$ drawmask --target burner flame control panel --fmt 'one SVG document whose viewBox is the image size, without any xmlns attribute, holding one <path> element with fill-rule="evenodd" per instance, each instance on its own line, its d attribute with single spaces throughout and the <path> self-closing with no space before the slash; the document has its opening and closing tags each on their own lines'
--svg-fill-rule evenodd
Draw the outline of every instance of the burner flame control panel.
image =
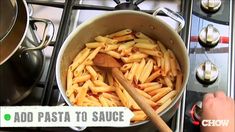
<svg viewBox="0 0 235 132">
<path fill-rule="evenodd" d="M 218 91 L 223 91 L 229 96 L 234 95 L 230 92 L 235 88 L 232 88 L 231 79 L 233 77 L 232 68 L 233 70 L 232 63 L 233 54 L 234 44 L 232 44 L 231 38 L 234 37 L 231 32 L 232 26 L 232 22 L 231 17 L 232 13 L 232 7 L 233 1 L 229 0 L 193 0 L 192 6 L 192 10 L 190 35 L 191 39 L 188 45 L 190 62 L 190 73 L 185 95 L 183 98 L 183 102 L 181 106 L 183 112 L 180 120 L 180 124 L 183 124 L 180 131 L 188 131 L 193 132 L 200 131 L 200 124 L 202 109 L 202 101 L 205 94 L 208 93 Z M 225 37 L 230 41 L 222 41 Z M 193 39 L 197 37 L 197 40 Z"/>
</svg>

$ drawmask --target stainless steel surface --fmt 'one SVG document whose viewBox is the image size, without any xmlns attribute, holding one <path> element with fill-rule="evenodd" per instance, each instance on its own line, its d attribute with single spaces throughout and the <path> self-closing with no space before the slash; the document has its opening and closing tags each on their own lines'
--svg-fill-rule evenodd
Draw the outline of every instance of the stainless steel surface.
<svg viewBox="0 0 235 132">
<path fill-rule="evenodd" d="M 230 84 L 231 90 L 229 91 L 230 93 L 229 92 L 230 98 L 231 96 L 234 100 L 235 96 L 235 89 L 234 91 L 235 87 L 235 60 L 234 62 L 235 58 L 235 38 L 234 36 L 230 38 L 230 40 L 232 43 L 233 44 L 229 46 L 231 46 L 230 50 L 231 48 L 231 59 L 230 57 L 231 62 L 230 73 L 231 73 Z M 232 13 L 230 17 L 231 28 L 230 29 L 230 33 L 234 35 L 235 33 L 235 3 L 234 1 L 230 1 L 230 5 L 231 13 Z"/>
<path fill-rule="evenodd" d="M 214 12 L 218 10 L 219 10 L 219 9 L 221 5 L 221 0 L 201 0 L 201 5 L 203 9 L 209 12 Z"/>
<path fill-rule="evenodd" d="M 26 97 L 31 93 L 32 89 L 35 85 L 35 83 L 39 80 L 43 70 L 44 62 L 44 58 L 43 54 L 40 50 L 36 51 L 24 52 L 23 54 L 22 52 L 18 50 L 10 59 L 0 66 L 0 105 L 12 105 L 20 101 Z M 23 47 L 29 47 L 31 48 L 36 47 L 36 44 L 32 43 L 31 39 L 27 37 L 26 37 L 22 43 Z"/>
<path fill-rule="evenodd" d="M 178 22 L 178 25 L 176 29 L 174 29 L 178 32 L 180 32 L 183 28 L 185 24 L 185 21 L 183 17 L 179 14 L 167 8 L 163 7 L 156 9 L 156 11 L 152 14 L 155 16 L 157 16 L 160 11 L 161 13 L 161 11 L 165 13 L 167 16 L 171 18 L 177 22 Z"/>
<path fill-rule="evenodd" d="M 165 7 L 170 9 L 175 12 L 180 12 L 181 8 L 181 0 L 146 0 L 140 4 L 139 7 L 140 9 L 145 10 L 155 10 L 161 7 Z M 107 13 L 107 11 L 89 10 L 80 10 L 77 14 L 75 20 L 76 23 L 74 24 L 78 25 L 89 19 L 105 13 Z M 111 7 L 115 7 L 116 5 L 116 3 L 112 0 L 80 0 L 80 3 L 84 4 L 93 5 L 99 5 Z M 161 19 L 165 21 L 175 29 L 178 27 L 178 22 L 175 21 L 168 17 L 158 17 Z M 123 2 L 125 0 L 121 1 Z"/>
<path fill-rule="evenodd" d="M 215 82 L 218 77 L 219 73 L 217 66 L 210 62 L 210 61 L 206 61 L 204 62 L 198 67 L 196 71 L 196 75 L 199 80 L 202 84 L 210 84 L 214 82 Z"/>
<path fill-rule="evenodd" d="M 229 40 L 224 43 L 223 37 L 227 37 L 229 39 L 233 40 L 234 36 L 231 32 L 232 24 L 235 20 L 231 20 L 231 15 L 233 14 L 233 10 L 232 5 L 234 5 L 234 1 L 226 0 L 222 0 L 222 4 L 220 8 L 217 12 L 209 12 L 204 10 L 200 4 L 201 0 L 193 0 L 193 12 L 192 17 L 191 31 L 190 35 L 191 39 L 188 49 L 189 49 L 190 63 L 190 76 L 186 92 L 185 93 L 185 97 L 181 103 L 182 112 L 179 123 L 181 127 L 180 128 L 180 132 L 187 131 L 200 131 L 200 122 L 194 122 L 194 121 L 191 115 L 191 110 L 192 106 L 198 101 L 202 100 L 204 95 L 209 92 L 214 92 L 219 90 L 224 92 L 230 97 L 234 94 L 230 92 L 235 90 L 233 85 L 234 80 L 234 76 L 232 71 L 234 71 L 233 65 L 234 65 L 233 53 L 234 49 L 234 42 Z M 201 30 L 211 24 L 220 32 L 220 39 L 218 45 L 213 48 L 206 48 L 201 45 L 199 40 L 193 41 L 194 36 L 198 37 Z M 218 71 L 218 77 L 215 82 L 209 85 L 205 85 L 199 82 L 196 77 L 197 69 L 200 65 L 204 63 L 205 61 L 209 61 L 216 65 Z"/>
<path fill-rule="evenodd" d="M 40 23 L 38 22 L 43 23 L 45 24 L 44 31 L 42 36 L 43 36 L 41 41 L 39 45 L 35 47 L 25 47 L 21 46 L 22 53 L 23 52 L 36 50 L 40 50 L 43 49 L 48 46 L 52 39 L 55 31 L 54 25 L 51 21 L 46 19 L 33 18 L 30 20 L 31 24 Z"/>
<path fill-rule="evenodd" d="M 9 55 L 4 53 L 9 53 L 14 55 L 4 59 L 4 63 L 0 66 L 0 91 L 1 89 L 0 104 L 3 105 L 11 105 L 16 103 L 20 101 L 31 93 L 32 88 L 35 87 L 36 82 L 40 79 L 43 70 L 44 62 L 44 56 L 41 50 L 33 51 L 39 47 L 43 48 L 44 45 L 50 43 L 54 33 L 54 27 L 52 23 L 48 20 L 34 19 L 31 20 L 33 24 L 38 21 L 45 23 L 44 41 L 43 39 L 41 43 L 34 43 L 30 37 L 31 33 L 27 32 L 30 28 L 28 25 L 29 21 L 27 7 L 25 1 L 18 1 L 19 11 L 16 23 L 10 34 L 5 38 L 0 46 L 2 55 Z M 12 49 L 16 49 L 17 51 L 13 53 Z M 22 48 L 15 48 L 19 46 Z"/>
<path fill-rule="evenodd" d="M 193 115 L 194 113 L 195 118 L 199 121 L 201 121 L 202 117 L 202 101 L 198 101 L 195 105 L 195 109 Z"/>
<path fill-rule="evenodd" d="M 15 23 L 17 16 L 18 12 L 18 8 L 17 1 L 15 0 L 1 0 L 0 3 L 1 1 L 0 8 L 0 19 L 1 17 L 0 22 L 0 41 L 1 41 L 6 37 L 13 27 Z"/>
<path fill-rule="evenodd" d="M 216 46 L 219 42 L 220 38 L 220 34 L 217 28 L 215 28 L 212 24 L 208 24 L 207 27 L 205 27 L 200 31 L 199 36 L 199 41 L 201 45 L 208 48 L 212 48 Z"/>
<path fill-rule="evenodd" d="M 133 11 L 117 11 L 115 12 L 107 13 L 96 18 L 97 19 L 92 19 L 82 24 L 72 33 L 70 35 L 66 40 L 63 45 L 59 53 L 56 66 L 56 76 L 58 85 L 63 97 L 68 104 L 71 105 L 69 100 L 65 93 L 66 89 L 66 75 L 68 67 L 71 63 L 73 59 L 76 55 L 83 47 L 85 43 L 91 41 L 95 36 L 99 35 L 103 35 L 123 29 L 128 28 L 145 33 L 151 37 L 160 41 L 165 44 L 166 47 L 170 49 L 175 53 L 176 57 L 181 65 L 184 75 L 183 84 L 182 89 L 177 96 L 170 106 L 168 107 L 162 112 L 160 114 L 165 121 L 168 121 L 175 113 L 178 107 L 177 107 L 180 100 L 186 84 L 188 76 L 189 68 L 188 62 L 188 58 L 184 44 L 182 40 L 178 34 L 164 22 L 160 20 L 160 19 L 144 13 Z M 130 127 L 147 124 L 146 120 L 145 122 L 137 123 L 129 126 L 132 126 Z M 78 42 L 82 45 L 77 45 Z M 134 21 L 135 23 L 131 22 Z M 92 26 L 92 28 L 89 27 Z"/>
<path fill-rule="evenodd" d="M 0 54 L 1 52 L 0 61 L 0 65 L 4 63 L 6 61 L 14 54 L 21 44 L 23 42 L 24 38 L 25 37 L 29 22 L 28 19 L 29 21 L 28 11 L 26 6 L 26 2 L 24 1 L 18 1 L 18 10 L 19 10 L 16 21 L 14 27 L 8 35 L 1 41 L 0 48 Z"/>
</svg>

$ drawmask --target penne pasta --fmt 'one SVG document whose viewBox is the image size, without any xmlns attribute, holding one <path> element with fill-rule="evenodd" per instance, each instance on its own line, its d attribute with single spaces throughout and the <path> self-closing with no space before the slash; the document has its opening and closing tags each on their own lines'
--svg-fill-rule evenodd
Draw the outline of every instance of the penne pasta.
<svg viewBox="0 0 235 132">
<path fill-rule="evenodd" d="M 164 73 L 163 71 L 164 75 L 165 76 L 166 76 L 170 70 L 170 57 L 168 52 L 166 52 L 168 51 L 164 52 Z"/>
<path fill-rule="evenodd" d="M 105 42 L 105 44 L 115 44 L 119 41 L 113 39 L 107 38 L 109 37 L 98 36 L 94 38 L 96 39 L 95 40 L 99 42 Z"/>
<path fill-rule="evenodd" d="M 135 73 L 136 80 L 138 81 L 141 73 L 142 73 L 143 70 L 146 62 L 145 63 L 145 59 L 143 58 L 140 63 Z"/>
<path fill-rule="evenodd" d="M 118 53 L 114 51 L 107 51 L 106 53 L 111 56 L 115 58 L 120 59 L 121 57 L 122 56 Z"/>
<path fill-rule="evenodd" d="M 157 108 L 156 113 L 160 113 L 161 112 L 165 109 L 171 104 L 172 100 L 173 99 L 168 99 L 166 102 L 159 107 Z"/>
<path fill-rule="evenodd" d="M 103 96 L 106 98 L 110 98 L 111 100 L 111 98 L 118 101 L 119 100 L 120 100 L 118 96 L 108 93 L 102 93 L 102 97 Z"/>
<path fill-rule="evenodd" d="M 95 66 L 93 60 L 98 53 L 105 53 L 119 60 L 122 66 L 117 68 L 124 74 L 124 77 L 134 86 L 136 90 L 143 98 L 143 100 L 159 113 L 168 107 L 178 92 L 182 87 L 183 75 L 181 71 L 180 66 L 173 52 L 165 47 L 160 41 L 155 41 L 141 32 L 136 32 L 129 29 L 124 29 L 107 35 L 95 37 L 95 41 L 85 43 L 85 48 L 78 53 L 70 65 L 67 71 L 66 82 L 66 95 L 74 106 L 83 106 L 87 107 L 91 106 L 100 107 L 127 107 L 134 113 L 134 117 L 130 120 L 134 123 L 147 120 L 147 116 L 124 88 L 112 74 L 99 67 Z"/>
<path fill-rule="evenodd" d="M 120 46 L 116 44 L 112 44 L 114 45 L 107 45 L 104 50 L 106 52 L 107 51 L 111 51 L 115 50 Z"/>
<path fill-rule="evenodd" d="M 147 83 L 150 82 L 151 82 L 155 79 L 161 75 L 161 69 L 159 69 L 157 70 L 148 77 L 146 81 Z"/>
<path fill-rule="evenodd" d="M 144 43 L 136 43 L 134 46 L 134 47 L 146 49 L 153 50 L 156 48 L 156 44 Z"/>
<path fill-rule="evenodd" d="M 148 99 L 152 98 L 151 97 L 151 96 L 142 90 L 138 89 L 136 89 L 139 94 Z"/>
<path fill-rule="evenodd" d="M 94 92 L 92 93 L 98 94 L 96 93 L 108 92 L 115 91 L 115 88 L 110 86 L 94 86 L 96 87 L 91 87 L 91 90 Z"/>
<path fill-rule="evenodd" d="M 97 73 L 92 67 L 93 66 L 86 66 L 86 70 L 89 72 L 92 77 L 92 78 L 96 80 L 98 78 L 98 74 Z"/>
<path fill-rule="evenodd" d="M 85 67 L 85 64 L 82 64 L 80 65 L 76 68 L 74 72 L 74 76 L 77 77 L 81 74 Z"/>
<path fill-rule="evenodd" d="M 130 71 L 127 76 L 127 79 L 131 81 L 132 81 L 135 74 L 139 65 L 136 61 L 135 64 L 134 62 Z"/>
<path fill-rule="evenodd" d="M 172 88 L 173 87 L 173 83 L 171 81 L 169 77 L 164 77 L 164 80 L 167 86 Z"/>
<path fill-rule="evenodd" d="M 93 102 L 99 103 L 99 100 L 93 96 L 89 96 L 86 98 Z"/>
<path fill-rule="evenodd" d="M 171 91 L 173 90 L 170 88 L 164 88 L 164 90 L 163 88 L 160 92 L 160 88 L 158 93 L 157 91 L 157 94 L 152 97 L 151 100 L 155 102 L 157 101 L 167 94 Z"/>
<path fill-rule="evenodd" d="M 145 89 L 145 88 L 157 85 L 159 85 L 159 83 L 157 82 L 152 82 L 150 83 L 146 83 L 140 84 L 138 85 L 140 89 Z"/>
<path fill-rule="evenodd" d="M 98 87 L 103 87 L 101 86 L 107 87 L 108 85 L 104 82 L 99 80 L 95 80 L 94 82 L 93 80 L 93 84 Z"/>
<path fill-rule="evenodd" d="M 177 76 L 177 69 L 175 59 L 171 58 L 170 57 L 170 62 L 171 72 L 175 78 L 176 74 Z"/>
<path fill-rule="evenodd" d="M 148 40 L 152 43 L 154 43 L 154 41 L 149 37 L 143 33 L 142 32 L 138 32 L 134 34 L 136 35 L 135 36 L 138 38 L 143 39 L 147 39 Z"/>
<path fill-rule="evenodd" d="M 164 45 L 159 41 L 157 41 L 158 46 L 163 54 L 164 53 L 167 51 Z"/>
<path fill-rule="evenodd" d="M 130 29 L 125 29 L 120 31 L 107 35 L 107 37 L 111 37 L 110 38 L 122 36 L 132 33 L 132 30 Z"/>
<path fill-rule="evenodd" d="M 113 39 L 118 41 L 119 42 L 127 41 L 132 40 L 134 40 L 134 36 L 129 34 L 129 35 L 122 36 L 116 37 L 113 38 Z"/>
<path fill-rule="evenodd" d="M 137 60 L 142 59 L 147 57 L 147 55 L 139 52 L 135 52 L 137 53 L 131 55 L 129 58 L 131 60 Z"/>
<path fill-rule="evenodd" d="M 85 44 L 87 48 L 94 48 L 101 47 L 105 47 L 105 43 L 103 42 L 89 42 L 91 43 L 87 43 Z"/>
<path fill-rule="evenodd" d="M 127 92 L 126 90 L 123 90 L 123 94 L 126 98 L 128 102 L 127 104 L 129 105 L 126 107 L 130 108 L 131 108 L 131 107 L 135 109 L 135 105 L 136 106 L 139 108 L 137 104 L 135 104 L 135 102 L 132 98 Z"/>
<path fill-rule="evenodd" d="M 75 83 L 84 82 L 90 79 L 91 77 L 91 75 L 89 74 L 85 75 L 76 77 L 73 79 L 73 83 Z"/>
<path fill-rule="evenodd" d="M 158 85 L 149 86 L 151 87 L 146 87 L 144 90 L 144 92 L 148 92 L 152 91 L 156 89 L 158 89 L 162 87 L 162 84 L 156 84 Z"/>
<path fill-rule="evenodd" d="M 67 77 L 67 89 L 71 87 L 73 83 L 73 72 L 69 69 L 68 68 Z"/>
<path fill-rule="evenodd" d="M 169 89 L 171 92 L 172 88 L 168 87 L 161 87 L 163 88 L 153 90 L 153 91 L 148 92 L 148 94 L 152 96 L 156 95 L 156 94 L 166 90 L 167 89 Z"/>
<path fill-rule="evenodd" d="M 158 57 L 162 57 L 162 53 L 160 51 L 154 50 L 144 49 L 140 48 L 139 51 L 145 54 Z"/>
<path fill-rule="evenodd" d="M 136 43 L 133 41 L 128 41 L 130 42 L 126 42 L 119 45 L 118 50 L 119 51 L 125 50 L 130 48 Z"/>
<path fill-rule="evenodd" d="M 162 105 L 169 99 L 173 98 L 176 94 L 177 92 L 174 90 L 170 92 L 155 103 L 157 103 L 157 105 Z"/>
<path fill-rule="evenodd" d="M 72 95 L 68 96 L 71 103 L 74 104 L 76 103 L 75 95 L 74 94 L 70 94 Z"/>
<path fill-rule="evenodd" d="M 73 85 L 67 88 L 66 93 L 66 94 L 68 97 L 72 95 L 75 91 L 75 89 L 79 87 L 78 84 L 73 84 Z"/>
<path fill-rule="evenodd" d="M 145 66 L 139 78 L 140 82 L 143 83 L 145 82 L 151 73 L 153 66 L 153 61 L 150 59 Z"/>
<path fill-rule="evenodd" d="M 120 87 L 116 87 L 116 93 L 120 99 L 120 100 L 125 107 L 128 107 L 129 106 L 129 102 L 128 102 L 126 97 L 123 93 Z"/>
<path fill-rule="evenodd" d="M 128 57 L 121 57 L 121 60 L 126 63 L 140 62 L 142 60 L 140 59 L 131 59 Z"/>
<path fill-rule="evenodd" d="M 82 101 L 83 102 L 85 97 L 87 93 L 88 88 L 83 87 L 79 88 L 82 90 L 77 94 L 76 99 L 77 100 L 76 104 L 78 105 L 82 105 Z"/>
<path fill-rule="evenodd" d="M 133 64 L 134 63 L 129 63 L 125 64 L 119 69 L 124 72 L 130 69 L 131 69 L 131 68 Z"/>
<path fill-rule="evenodd" d="M 135 43 L 153 43 L 147 39 L 134 39 Z"/>
<path fill-rule="evenodd" d="M 98 97 L 99 100 L 103 107 L 109 107 L 109 106 L 106 99 L 105 99 L 102 95 Z"/>
<path fill-rule="evenodd" d="M 80 65 L 86 58 L 89 54 L 90 53 L 90 49 L 86 48 L 84 49 L 77 55 L 73 61 L 73 62 L 69 67 L 70 70 L 73 71 L 79 66 L 77 65 Z"/>
<path fill-rule="evenodd" d="M 98 53 L 100 51 L 101 47 L 97 47 L 86 59 L 85 61 L 88 61 L 94 59 L 94 58 Z"/>
<path fill-rule="evenodd" d="M 140 111 L 133 111 L 134 116 L 131 118 L 131 121 L 142 121 L 146 119 L 147 117 L 147 116 L 144 112 Z"/>
</svg>

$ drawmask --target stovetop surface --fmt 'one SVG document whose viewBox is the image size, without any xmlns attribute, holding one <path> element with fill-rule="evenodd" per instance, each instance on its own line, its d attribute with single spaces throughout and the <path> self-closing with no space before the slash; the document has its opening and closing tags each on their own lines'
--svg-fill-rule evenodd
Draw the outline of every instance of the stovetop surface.
<svg viewBox="0 0 235 132">
<path fill-rule="evenodd" d="M 216 15 L 206 15 L 206 13 L 201 11 L 198 2 L 200 0 L 194 0 L 193 4 L 197 5 L 192 7 L 191 22 L 191 27 L 188 27 L 189 29 L 188 36 L 191 32 L 191 34 L 188 39 L 190 43 L 187 43 L 187 36 L 183 38 L 185 42 L 189 52 L 191 71 L 186 93 L 186 97 L 183 97 L 183 104 L 185 101 L 185 107 L 177 112 L 174 120 L 177 122 L 176 126 L 176 131 L 198 131 L 200 127 L 192 125 L 192 120 L 189 113 L 192 105 L 199 100 L 202 100 L 203 95 L 208 92 L 212 92 L 216 90 L 222 90 L 227 93 L 231 91 L 227 89 L 230 88 L 230 66 L 232 42 L 228 41 L 219 43 L 215 48 L 211 49 L 206 49 L 199 44 L 197 38 L 198 34 L 202 28 L 209 24 L 213 24 L 217 28 L 219 29 L 221 35 L 225 38 L 230 39 L 231 35 L 230 34 L 231 26 L 230 21 L 230 13 L 222 14 L 223 11 L 227 12 L 228 8 L 227 9 L 224 5 L 221 9 Z M 15 105 L 41 105 L 42 97 L 49 66 L 51 61 L 51 58 L 55 42 L 58 36 L 58 30 L 60 26 L 61 19 L 63 12 L 62 8 L 57 8 L 45 6 L 37 5 L 33 5 L 33 17 L 38 17 L 50 19 L 55 25 L 56 29 L 56 33 L 53 39 L 54 43 L 49 46 L 43 50 L 45 57 L 45 68 L 42 77 L 35 88 L 33 88 L 32 93 L 26 98 L 22 101 Z M 197 67 L 206 60 L 209 60 L 218 66 L 219 70 L 219 76 L 217 80 L 211 85 L 202 85 L 196 78 L 195 72 Z M 71 19 L 68 28 L 69 28 L 67 36 L 80 24 L 91 18 L 104 13 L 108 11 L 86 10 L 73 10 L 71 15 Z M 147 0 L 139 5 L 140 9 L 147 10 L 154 10 L 160 7 L 170 7 L 173 11 L 180 12 L 182 11 L 182 0 Z M 49 106 L 50 105 L 54 106 L 57 105 L 63 105 L 65 104 L 56 84 L 56 82 L 54 79 L 53 90 Z M 113 7 L 117 4 L 111 0 L 82 0 L 80 1 L 76 1 L 77 3 L 91 5 L 99 5 Z M 40 41 L 42 31 L 36 31 L 30 28 L 29 32 L 36 35 L 31 38 L 36 42 Z M 173 21 L 167 17 L 162 16 L 161 19 L 166 21 L 174 28 L 178 25 Z M 58 2 L 62 3 L 66 0 L 54 0 L 54 2 Z M 93 131 L 97 129 L 93 128 L 85 131 Z M 70 131 L 72 129 L 66 129 L 66 131 Z M 52 132 L 56 129 L 51 128 Z M 177 123 L 182 123 L 183 119 L 183 125 Z M 43 25 L 37 25 L 39 27 Z M 152 128 L 151 124 L 149 128 Z M 223 19 L 221 19 L 221 15 Z M 216 18 L 213 20 L 211 19 Z"/>
</svg>

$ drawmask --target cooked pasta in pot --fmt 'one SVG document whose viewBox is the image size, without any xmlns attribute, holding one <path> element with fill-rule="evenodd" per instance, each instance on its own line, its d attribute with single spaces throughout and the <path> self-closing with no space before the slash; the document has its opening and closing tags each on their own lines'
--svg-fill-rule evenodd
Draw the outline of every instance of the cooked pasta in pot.
<svg viewBox="0 0 235 132">
<path fill-rule="evenodd" d="M 133 31 L 130 29 L 126 29 L 104 36 L 98 36 L 94 38 L 95 42 L 90 42 L 85 44 L 86 47 L 75 57 L 72 63 L 69 67 L 67 75 L 67 87 L 66 94 L 73 105 L 84 106 L 116 107 L 121 106 L 127 107 L 134 112 L 134 116 L 132 119 L 133 122 L 138 122 L 148 119 L 145 114 L 118 81 L 111 74 L 106 72 L 93 64 L 93 59 L 99 52 L 107 54 L 121 61 L 124 64 L 120 68 L 125 77 L 136 89 L 139 94 L 144 97 L 145 101 L 157 111 L 158 113 L 165 109 L 173 100 L 177 93 L 181 88 L 183 76 L 177 60 L 173 52 L 165 47 L 161 42 L 154 40 L 143 33 Z"/>
</svg>

